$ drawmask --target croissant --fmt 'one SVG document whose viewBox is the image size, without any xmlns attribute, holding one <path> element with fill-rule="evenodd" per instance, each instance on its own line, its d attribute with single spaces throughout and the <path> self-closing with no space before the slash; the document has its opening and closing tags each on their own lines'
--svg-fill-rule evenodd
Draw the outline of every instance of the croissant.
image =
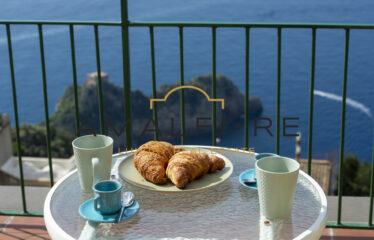
<svg viewBox="0 0 374 240">
<path fill-rule="evenodd" d="M 174 147 L 174 154 L 181 152 L 181 151 L 185 151 L 185 149 L 181 147 Z"/>
<path fill-rule="evenodd" d="M 174 147 L 170 143 L 159 141 L 149 141 L 141 146 L 135 153 L 133 161 L 135 167 L 140 174 L 147 180 L 154 183 L 160 184 L 164 184 L 167 182 L 166 173 L 166 168 L 168 164 L 169 160 L 174 154 Z"/>
<path fill-rule="evenodd" d="M 166 170 L 166 174 L 169 179 L 179 188 L 184 188 L 187 184 L 200 177 L 207 173 L 211 173 L 217 170 L 222 170 L 225 166 L 224 160 L 218 157 L 213 155 L 209 155 L 205 153 L 198 153 L 187 151 L 183 151 L 175 154 L 170 160 Z"/>
</svg>

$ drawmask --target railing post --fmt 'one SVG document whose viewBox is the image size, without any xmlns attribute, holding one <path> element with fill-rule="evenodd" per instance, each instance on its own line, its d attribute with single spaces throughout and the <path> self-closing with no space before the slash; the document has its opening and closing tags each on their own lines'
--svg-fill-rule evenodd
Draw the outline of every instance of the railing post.
<svg viewBox="0 0 374 240">
<path fill-rule="evenodd" d="M 339 162 L 338 183 L 338 209 L 337 224 L 341 224 L 341 219 L 342 199 L 343 190 L 342 185 L 342 171 L 344 156 L 344 149 L 345 127 L 345 121 L 346 103 L 347 81 L 348 63 L 349 51 L 349 47 L 350 29 L 346 27 L 345 32 L 345 48 L 344 69 L 343 83 L 342 98 L 342 105 L 341 126 L 341 134 L 340 145 Z"/>
<path fill-rule="evenodd" d="M 250 49 L 249 43 L 249 39 L 250 29 L 251 28 L 247 27 L 245 33 L 246 38 L 245 49 L 246 49 L 245 54 L 245 65 L 246 63 L 245 70 L 245 87 L 244 112 L 245 116 L 244 121 L 244 135 L 245 149 L 248 150 L 249 146 L 249 128 L 248 124 L 249 120 L 249 110 L 248 112 L 249 104 L 249 55 L 249 47 Z"/>
<path fill-rule="evenodd" d="M 18 113 L 18 107 L 17 100 L 16 87 L 14 69 L 13 60 L 12 45 L 11 36 L 10 25 L 8 24 L 6 25 L 7 37 L 8 44 L 9 58 L 9 62 L 10 68 L 11 78 L 13 101 L 14 112 L 15 118 L 16 136 L 17 148 L 17 152 L 19 167 L 21 186 L 22 201 L 23 207 L 23 212 L 27 214 L 27 209 L 25 193 L 24 179 L 23 175 L 22 154 L 21 149 L 19 124 Z"/>
<path fill-rule="evenodd" d="M 101 70 L 100 52 L 99 37 L 98 29 L 98 25 L 94 25 L 95 42 L 96 52 L 97 72 L 97 81 L 98 97 L 99 109 L 100 129 L 101 134 L 105 134 L 104 119 L 103 101 L 102 90 Z"/>
<path fill-rule="evenodd" d="M 212 27 L 212 98 L 216 99 L 216 27 Z M 212 105 L 212 145 L 215 146 L 216 146 L 217 141 L 216 134 L 216 102 L 213 102 Z"/>
<path fill-rule="evenodd" d="M 309 116 L 309 120 L 308 141 L 308 164 L 307 171 L 310 176 L 311 174 L 312 152 L 312 148 L 313 122 L 313 116 L 314 98 L 314 94 L 315 64 L 316 43 L 316 28 L 312 28 L 312 41 L 311 70 L 310 89 Z"/>
<path fill-rule="evenodd" d="M 151 25 L 151 27 L 149 27 L 150 35 L 150 41 L 151 55 L 152 75 L 152 98 L 157 98 L 156 81 L 155 56 L 154 37 L 154 29 Z M 154 133 L 154 138 L 155 140 L 159 140 L 158 131 L 158 121 L 157 106 L 157 102 L 154 102 L 153 105 L 153 117 L 156 129 L 156 130 Z"/>
<path fill-rule="evenodd" d="M 278 54 L 277 52 L 277 99 L 276 118 L 276 154 L 279 154 L 280 148 L 280 98 L 281 90 L 280 92 L 281 84 L 281 49 L 282 43 L 281 45 L 282 36 L 281 38 L 282 30 L 279 26 L 277 29 L 278 36 L 277 45 Z"/>
<path fill-rule="evenodd" d="M 78 94 L 77 75 L 76 66 L 75 47 L 74 33 L 74 29 L 73 25 L 69 25 L 70 34 L 71 52 L 72 63 L 73 81 L 74 92 L 75 112 L 75 117 L 76 131 L 76 135 L 77 137 L 80 136 L 80 128 L 79 123 L 80 125 L 79 114 L 79 107 Z"/>
<path fill-rule="evenodd" d="M 46 69 L 45 64 L 44 45 L 43 34 L 42 25 L 40 24 L 38 25 L 39 35 L 40 50 L 41 64 L 42 71 L 43 93 L 44 101 L 45 113 L 46 135 L 47 149 L 49 168 L 50 182 L 50 186 L 52 187 L 54 183 L 53 168 L 52 164 L 51 147 L 50 127 L 49 120 L 48 98 L 47 89 Z"/>
<path fill-rule="evenodd" d="M 179 37 L 180 57 L 180 85 L 183 86 L 184 84 L 184 58 L 183 39 L 183 27 L 179 27 Z M 184 93 L 184 89 L 181 89 L 180 94 L 180 110 L 181 126 L 181 130 L 182 134 L 181 139 L 181 144 L 184 145 L 185 143 L 185 114 Z"/>
<path fill-rule="evenodd" d="M 368 225 L 371 226 L 373 226 L 373 221 L 372 223 L 373 217 L 373 206 L 374 188 L 374 140 L 373 142 L 372 159 L 371 166 L 370 183 L 370 197 L 369 214 Z"/>
<path fill-rule="evenodd" d="M 123 63 L 123 70 L 124 92 L 124 97 L 125 117 L 125 121 L 127 125 L 126 134 L 126 147 L 129 151 L 132 147 L 131 128 L 131 104 L 130 99 L 131 99 L 130 76 L 130 67 L 129 44 L 129 28 L 128 13 L 128 9 L 127 0 L 121 0 L 121 17 L 122 39 Z"/>
</svg>

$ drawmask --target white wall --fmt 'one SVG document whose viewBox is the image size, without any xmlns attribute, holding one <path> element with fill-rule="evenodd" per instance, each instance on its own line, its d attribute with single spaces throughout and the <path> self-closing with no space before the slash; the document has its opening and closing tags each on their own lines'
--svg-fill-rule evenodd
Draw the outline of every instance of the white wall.
<svg viewBox="0 0 374 240">
<path fill-rule="evenodd" d="M 9 116 L 6 114 L 0 114 L 0 166 L 1 166 L 13 155 L 12 150 L 11 131 L 11 126 L 9 120 Z"/>
</svg>

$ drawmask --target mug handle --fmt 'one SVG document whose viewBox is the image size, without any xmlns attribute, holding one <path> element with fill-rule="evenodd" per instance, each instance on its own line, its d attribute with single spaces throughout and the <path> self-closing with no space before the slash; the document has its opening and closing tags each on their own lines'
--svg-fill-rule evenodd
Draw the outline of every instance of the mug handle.
<svg viewBox="0 0 374 240">
<path fill-rule="evenodd" d="M 91 159 L 93 168 L 93 185 L 97 183 L 101 180 L 100 178 L 100 174 L 98 170 L 99 168 L 99 158 L 94 157 L 94 158 Z"/>
<path fill-rule="evenodd" d="M 94 199 L 94 207 L 96 211 L 99 211 L 100 209 L 100 205 L 98 205 L 98 201 L 100 198 L 100 197 L 98 194 Z"/>
</svg>

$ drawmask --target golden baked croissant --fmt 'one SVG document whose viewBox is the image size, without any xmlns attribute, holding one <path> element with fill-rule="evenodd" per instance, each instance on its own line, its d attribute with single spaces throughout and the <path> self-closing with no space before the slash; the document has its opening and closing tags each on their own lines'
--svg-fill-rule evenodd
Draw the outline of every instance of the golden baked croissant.
<svg viewBox="0 0 374 240">
<path fill-rule="evenodd" d="M 159 184 L 163 184 L 167 182 L 166 173 L 166 168 L 168 164 L 169 160 L 174 154 L 174 147 L 170 143 L 159 141 L 149 141 L 141 146 L 135 153 L 133 162 L 135 167 L 142 176 L 149 181 L 155 183 Z"/>
<path fill-rule="evenodd" d="M 185 151 L 185 149 L 181 147 L 176 147 L 175 145 L 174 150 L 174 154 L 178 153 L 182 151 Z"/>
<path fill-rule="evenodd" d="M 216 170 L 220 170 L 224 168 L 225 164 L 224 160 L 218 157 L 213 155 L 209 155 L 205 153 L 198 153 L 187 151 L 183 151 L 175 154 L 169 161 L 168 166 L 166 170 L 167 177 L 179 188 L 183 188 L 190 182 L 202 176 L 207 173 L 215 172 Z"/>
</svg>

